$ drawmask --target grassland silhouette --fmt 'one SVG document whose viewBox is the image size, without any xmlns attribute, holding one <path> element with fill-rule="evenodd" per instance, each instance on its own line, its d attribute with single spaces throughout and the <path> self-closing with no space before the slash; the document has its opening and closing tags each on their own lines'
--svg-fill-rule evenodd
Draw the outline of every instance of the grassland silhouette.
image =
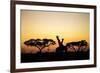
<svg viewBox="0 0 100 73">
<path fill-rule="evenodd" d="M 35 53 L 21 53 L 21 61 L 22 63 L 33 62 L 38 62 L 53 61 L 62 61 L 67 60 L 65 61 L 72 60 L 82 60 L 89 59 L 89 46 L 86 40 L 82 40 L 74 42 L 70 42 L 66 43 L 66 45 L 63 44 L 64 39 L 62 38 L 60 41 L 59 36 L 56 36 L 57 42 L 57 43 L 53 40 L 51 39 L 45 39 L 47 38 L 41 39 L 30 39 L 24 42 L 25 45 L 33 47 L 31 46 L 33 46 L 38 48 L 39 50 L 39 52 Z M 57 44 L 58 43 L 58 47 L 57 47 L 55 52 L 45 52 L 45 53 L 41 51 L 46 47 L 50 47 L 48 46 Z"/>
</svg>

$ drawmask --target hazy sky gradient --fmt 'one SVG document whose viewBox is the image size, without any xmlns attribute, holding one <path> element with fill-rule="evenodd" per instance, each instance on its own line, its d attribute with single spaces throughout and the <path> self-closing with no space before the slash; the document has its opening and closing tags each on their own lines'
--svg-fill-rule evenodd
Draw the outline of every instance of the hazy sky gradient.
<svg viewBox="0 0 100 73">
<path fill-rule="evenodd" d="M 39 39 L 47 38 L 52 39 L 56 41 L 56 36 L 58 35 L 61 39 L 64 38 L 64 44 L 68 42 L 75 41 L 83 40 L 87 40 L 88 43 L 89 41 L 89 13 L 79 13 L 63 12 L 58 12 L 42 11 L 21 10 L 21 43 L 23 43 L 25 41 L 33 38 L 34 39 L 41 38 Z"/>
</svg>

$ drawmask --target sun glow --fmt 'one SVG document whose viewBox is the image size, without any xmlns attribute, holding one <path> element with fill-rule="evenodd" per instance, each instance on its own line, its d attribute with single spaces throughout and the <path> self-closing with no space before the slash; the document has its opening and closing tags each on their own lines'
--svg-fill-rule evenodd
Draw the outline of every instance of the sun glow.
<svg viewBox="0 0 100 73">
<path fill-rule="evenodd" d="M 33 39 L 41 38 L 40 39 L 46 38 L 51 39 L 52 39 L 57 42 L 56 38 L 57 34 L 61 39 L 64 38 L 64 44 L 67 44 L 65 43 L 73 41 L 86 40 L 88 43 L 89 41 L 89 31 L 90 33 L 89 28 L 89 13 L 79 13 L 63 12 L 58 12 L 42 11 L 21 10 L 21 44 L 22 46 L 24 41 L 34 38 Z"/>
</svg>

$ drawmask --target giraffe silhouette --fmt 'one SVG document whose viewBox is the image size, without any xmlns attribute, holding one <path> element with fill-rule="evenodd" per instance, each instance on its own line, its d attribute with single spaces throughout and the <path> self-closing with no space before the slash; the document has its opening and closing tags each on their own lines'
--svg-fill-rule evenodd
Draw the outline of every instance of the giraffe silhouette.
<svg viewBox="0 0 100 73">
<path fill-rule="evenodd" d="M 56 36 L 56 37 L 58 44 L 58 48 L 57 46 L 56 51 L 57 53 L 66 52 L 66 48 L 63 44 L 64 39 L 62 37 L 62 40 L 59 39 L 59 36 Z"/>
</svg>

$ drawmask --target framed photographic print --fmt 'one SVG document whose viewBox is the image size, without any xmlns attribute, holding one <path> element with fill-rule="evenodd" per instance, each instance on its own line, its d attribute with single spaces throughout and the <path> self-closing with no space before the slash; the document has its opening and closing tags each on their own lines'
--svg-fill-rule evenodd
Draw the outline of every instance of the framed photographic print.
<svg viewBox="0 0 100 73">
<path fill-rule="evenodd" d="M 19 72 L 34 71 L 49 70 L 66 69 L 79 68 L 96 67 L 96 6 L 92 5 L 82 5 L 72 4 L 52 3 L 40 2 L 22 1 L 11 1 L 11 72 Z"/>
</svg>

